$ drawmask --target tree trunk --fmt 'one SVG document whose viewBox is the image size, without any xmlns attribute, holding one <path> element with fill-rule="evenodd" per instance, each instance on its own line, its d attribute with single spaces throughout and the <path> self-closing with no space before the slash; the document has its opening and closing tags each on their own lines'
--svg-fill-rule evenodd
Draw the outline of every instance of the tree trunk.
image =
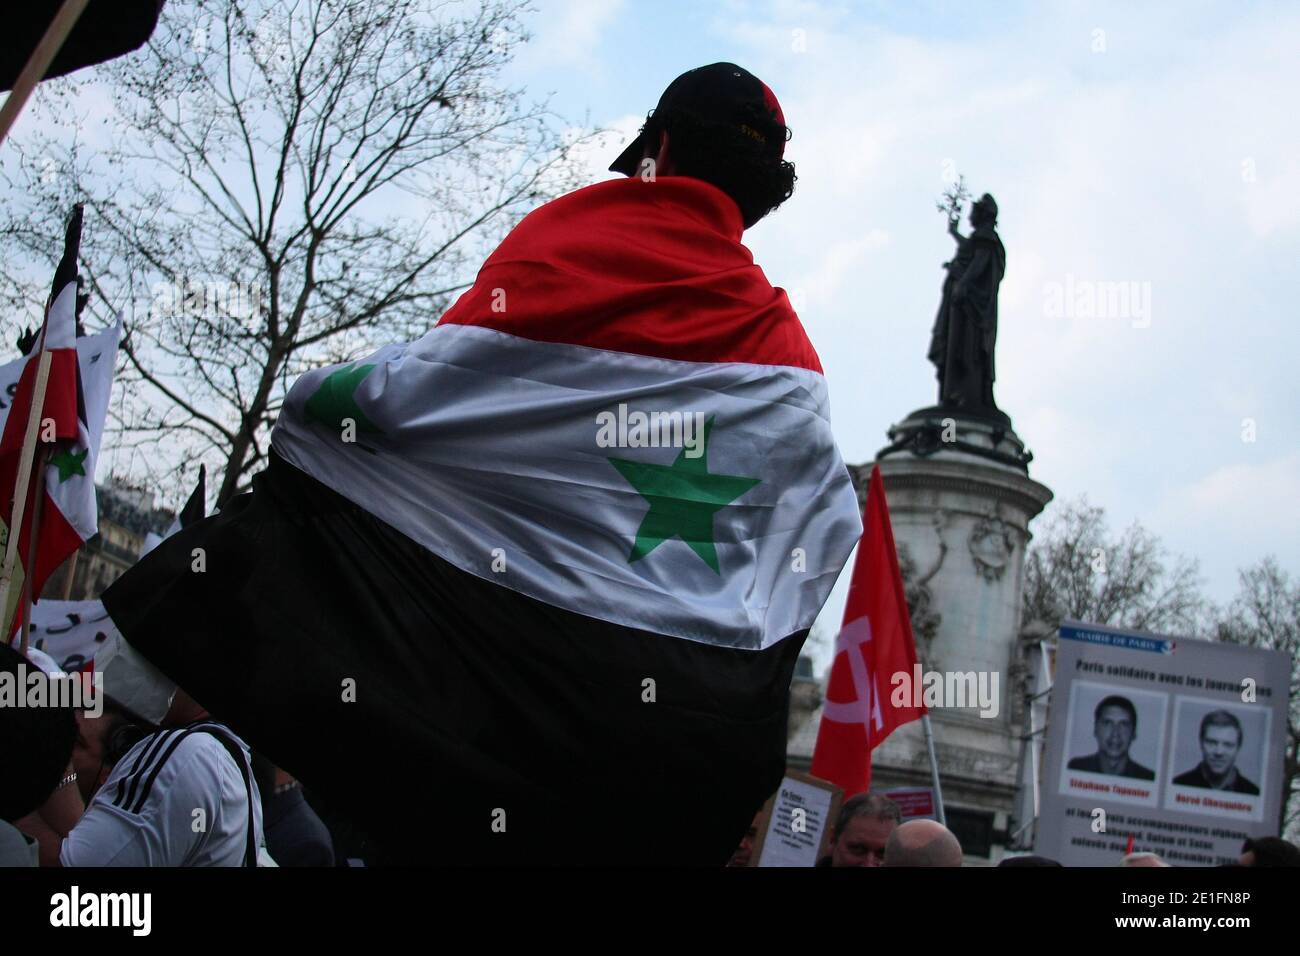
<svg viewBox="0 0 1300 956">
<path fill-rule="evenodd" d="M 281 349 L 273 347 L 266 363 L 255 394 L 247 410 L 241 417 L 241 423 L 231 448 L 221 486 L 217 497 L 216 506 L 219 510 L 234 496 L 243 474 L 245 460 L 252 445 L 254 435 L 266 411 L 275 379 L 284 361 L 284 354 Z"/>
</svg>

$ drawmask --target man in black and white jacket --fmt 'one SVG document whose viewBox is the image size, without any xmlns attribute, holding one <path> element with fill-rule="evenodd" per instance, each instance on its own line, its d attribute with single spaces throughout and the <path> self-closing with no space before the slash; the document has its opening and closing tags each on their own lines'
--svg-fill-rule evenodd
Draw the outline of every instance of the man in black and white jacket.
<svg viewBox="0 0 1300 956">
<path fill-rule="evenodd" d="M 121 741 L 106 741 L 106 763 L 112 767 L 88 804 L 85 814 L 63 841 L 58 861 L 64 866 L 242 866 L 275 865 L 264 849 L 261 799 L 252 770 L 249 748 L 228 728 L 216 721 L 182 691 L 178 691 L 163 729 L 143 737 L 119 754 L 124 745 Z"/>
</svg>

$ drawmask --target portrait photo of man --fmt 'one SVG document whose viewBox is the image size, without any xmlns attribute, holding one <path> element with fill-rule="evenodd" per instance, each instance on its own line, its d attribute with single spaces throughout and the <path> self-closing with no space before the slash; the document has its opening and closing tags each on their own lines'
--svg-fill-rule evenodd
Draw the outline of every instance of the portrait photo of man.
<svg viewBox="0 0 1300 956">
<path fill-rule="evenodd" d="M 1128 754 L 1137 734 L 1137 712 L 1130 698 L 1112 694 L 1102 699 L 1094 709 L 1094 733 L 1098 750 L 1092 755 L 1075 757 L 1068 762 L 1068 769 L 1093 773 L 1147 780 L 1155 780 L 1155 772 L 1135 761 Z"/>
<path fill-rule="evenodd" d="M 1199 742 L 1202 758 L 1197 766 L 1175 777 L 1172 783 L 1183 786 L 1220 790 L 1251 795 L 1260 795 L 1259 787 L 1238 770 L 1236 763 L 1244 738 L 1244 733 L 1239 719 L 1229 711 L 1221 709 L 1208 712 L 1200 722 Z"/>
</svg>

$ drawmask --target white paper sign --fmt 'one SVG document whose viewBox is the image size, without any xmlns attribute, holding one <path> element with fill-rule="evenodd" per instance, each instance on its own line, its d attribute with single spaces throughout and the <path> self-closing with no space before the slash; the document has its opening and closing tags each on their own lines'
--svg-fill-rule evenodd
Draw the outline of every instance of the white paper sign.
<svg viewBox="0 0 1300 956">
<path fill-rule="evenodd" d="M 786 777 L 775 795 L 758 865 L 766 867 L 811 867 L 816 865 L 825 830 L 831 825 L 830 814 L 835 792 L 792 777 Z"/>
</svg>

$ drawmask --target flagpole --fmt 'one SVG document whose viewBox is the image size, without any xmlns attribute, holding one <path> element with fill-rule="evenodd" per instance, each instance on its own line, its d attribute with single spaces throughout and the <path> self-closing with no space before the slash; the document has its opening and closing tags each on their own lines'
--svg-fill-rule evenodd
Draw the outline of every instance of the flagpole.
<svg viewBox="0 0 1300 956">
<path fill-rule="evenodd" d="M 25 570 L 22 602 L 23 614 L 23 623 L 20 651 L 25 657 L 28 650 L 31 623 L 31 611 L 33 600 L 32 590 L 39 540 L 39 529 L 43 509 L 44 491 L 40 480 L 44 475 L 49 452 L 48 447 L 43 447 L 37 452 L 33 472 L 39 478 L 34 486 L 31 528 L 29 535 L 29 544 Z"/>
<path fill-rule="evenodd" d="M 61 599 L 65 601 L 70 600 L 80 553 L 80 549 L 74 552 L 69 560 L 65 565 L 67 572 L 66 579 L 62 591 Z"/>
<path fill-rule="evenodd" d="M 941 789 L 930 716 L 927 712 L 921 717 L 931 767 L 932 785 L 935 795 L 935 805 L 937 821 L 942 825 L 946 826 L 946 818 Z"/>
<path fill-rule="evenodd" d="M 32 473 L 41 414 L 43 413 L 51 360 L 50 352 L 46 348 L 44 327 L 41 334 L 37 369 L 16 479 L 12 513 L 10 517 L 3 567 L 0 571 L 0 613 L 3 617 L 5 627 L 4 638 L 9 642 L 12 620 L 8 612 L 14 570 Z"/>
<path fill-rule="evenodd" d="M 65 0 L 20 73 L 0 111 L 0 145 L 4 141 L 35 87 L 44 77 L 57 53 L 61 48 L 88 4 L 89 0 Z"/>
</svg>

